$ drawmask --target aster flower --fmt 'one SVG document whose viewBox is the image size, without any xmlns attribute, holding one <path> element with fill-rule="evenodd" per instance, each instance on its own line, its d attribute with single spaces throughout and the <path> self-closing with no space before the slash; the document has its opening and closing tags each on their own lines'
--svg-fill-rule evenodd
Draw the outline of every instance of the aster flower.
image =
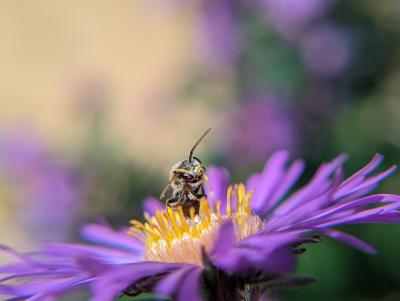
<svg viewBox="0 0 400 301">
<path fill-rule="evenodd" d="M 5 275 L 0 281 L 0 294 L 16 298 L 35 300 L 49 300 L 71 290 L 86 286 L 91 288 L 92 300 L 111 300 L 121 294 L 133 295 L 150 290 L 159 294 L 172 296 L 179 300 L 200 300 L 204 297 L 210 300 L 260 300 L 270 287 L 282 283 L 306 283 L 307 279 L 288 279 L 295 267 L 295 254 L 304 251 L 298 247 L 302 244 L 320 242 L 315 232 L 335 238 L 368 253 L 375 253 L 373 247 L 357 238 L 334 228 L 346 224 L 385 222 L 400 222 L 400 196 L 388 194 L 370 194 L 371 190 L 394 171 L 394 167 L 371 176 L 383 157 L 377 154 L 370 163 L 348 178 L 344 177 L 342 166 L 347 157 L 343 155 L 328 163 L 322 164 L 308 184 L 294 192 L 290 193 L 305 167 L 300 159 L 288 165 L 288 152 L 280 151 L 271 156 L 261 173 L 252 175 L 245 184 L 228 186 L 229 174 L 225 169 L 210 168 L 208 172 L 209 183 L 208 199 L 202 198 L 198 215 L 192 210 L 189 217 L 180 209 L 163 208 L 155 199 L 148 199 L 145 204 L 151 213 L 145 213 L 145 222 L 132 221 L 129 230 L 115 231 L 105 225 L 86 225 L 82 231 L 83 236 L 95 244 L 48 244 L 40 253 L 20 254 L 4 247 L 2 251 L 16 258 L 16 262 L 0 267 L 0 273 Z"/>
</svg>

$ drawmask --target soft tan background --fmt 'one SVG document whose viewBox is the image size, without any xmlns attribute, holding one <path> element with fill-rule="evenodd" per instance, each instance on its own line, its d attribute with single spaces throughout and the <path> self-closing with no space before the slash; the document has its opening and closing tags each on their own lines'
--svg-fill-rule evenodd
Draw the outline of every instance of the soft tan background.
<svg viewBox="0 0 400 301">
<path fill-rule="evenodd" d="M 202 102 L 185 102 L 179 99 L 179 91 L 192 62 L 193 42 L 191 38 L 193 18 L 190 7 L 160 5 L 160 1 L 67 1 L 42 0 L 38 1 L 10 1 L 0 1 L 0 132 L 19 129 L 39 135 L 50 149 L 71 150 L 81 147 L 85 140 L 90 117 L 85 109 L 85 93 L 90 93 L 91 85 L 100 86 L 106 96 L 103 103 L 106 135 L 122 152 L 151 169 L 160 169 L 167 176 L 170 166 L 187 153 L 191 145 L 171 143 L 171 141 L 195 141 L 201 130 L 213 125 L 219 118 L 213 116 Z M 0 232 L 1 242 L 12 246 L 19 250 L 29 250 L 35 238 L 27 236 L 22 224 L 13 217 L 13 205 L 9 201 L 9 189 L 0 187 Z"/>
<path fill-rule="evenodd" d="M 49 140 L 51 144 L 73 147 L 81 142 L 85 118 L 79 108 L 78 90 L 87 82 L 98 81 L 103 85 L 108 97 L 104 105 L 107 111 L 106 122 L 108 131 L 114 142 L 122 144 L 129 154 L 154 166 L 169 166 L 176 158 L 177 153 L 184 154 L 189 146 L 184 144 L 172 148 L 169 141 L 198 135 L 199 123 L 204 123 L 204 129 L 216 119 L 209 114 L 201 103 L 184 105 L 175 97 L 190 62 L 190 54 L 192 50 L 190 9 L 157 4 L 151 1 L 43 1 L 0 1 L 0 128 L 19 127 L 32 127 Z"/>
</svg>

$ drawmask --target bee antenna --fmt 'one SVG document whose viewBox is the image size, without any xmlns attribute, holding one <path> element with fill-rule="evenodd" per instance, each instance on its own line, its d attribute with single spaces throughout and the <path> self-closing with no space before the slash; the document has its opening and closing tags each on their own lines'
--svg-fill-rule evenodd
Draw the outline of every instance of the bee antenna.
<svg viewBox="0 0 400 301">
<path fill-rule="evenodd" d="M 160 200 L 164 199 L 165 197 L 166 192 L 167 192 L 170 187 L 172 183 L 175 179 L 176 178 L 171 178 L 171 179 L 163 190 L 160 196 Z"/>
<path fill-rule="evenodd" d="M 211 128 L 208 128 L 197 141 L 192 148 L 189 155 L 189 162 L 193 161 L 192 160 L 193 155 L 194 151 L 200 143 L 206 136 L 211 130 Z"/>
</svg>

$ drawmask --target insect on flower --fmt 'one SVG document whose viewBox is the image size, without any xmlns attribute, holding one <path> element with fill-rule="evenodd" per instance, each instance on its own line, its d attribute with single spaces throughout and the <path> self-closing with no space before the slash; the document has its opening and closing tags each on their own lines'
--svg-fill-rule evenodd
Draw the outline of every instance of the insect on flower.
<svg viewBox="0 0 400 301">
<path fill-rule="evenodd" d="M 313 280 L 308 277 L 297 277 L 294 273 L 296 266 L 296 255 L 304 252 L 304 244 L 319 243 L 322 236 L 328 236 L 341 241 L 367 253 L 375 253 L 377 249 L 360 239 L 335 228 L 349 224 L 372 223 L 400 223 L 400 196 L 392 194 L 370 194 L 373 188 L 395 171 L 395 166 L 379 173 L 374 173 L 382 160 L 382 155 L 376 155 L 366 166 L 347 178 L 343 172 L 344 154 L 321 165 L 307 184 L 297 190 L 293 189 L 303 172 L 304 164 L 301 160 L 290 161 L 287 151 L 278 151 L 271 156 L 260 173 L 255 173 L 244 183 L 229 185 L 229 173 L 224 169 L 213 167 L 208 168 L 208 183 L 204 187 L 209 198 L 201 197 L 198 212 L 195 216 L 188 195 L 193 191 L 188 188 L 172 191 L 178 192 L 176 200 L 165 205 L 159 202 L 144 212 L 145 221 L 132 220 L 129 230 L 115 231 L 106 225 L 90 224 L 83 227 L 81 234 L 93 244 L 67 243 L 48 243 L 39 251 L 22 254 L 0 244 L 0 253 L 11 257 L 12 263 L 0 266 L 0 297 L 6 296 L 10 300 L 51 300 L 80 288 L 90 288 L 92 301 L 111 301 L 121 295 L 134 296 L 143 293 L 151 292 L 180 301 L 258 301 L 270 298 L 272 290 L 282 287 L 305 285 Z M 185 216 L 181 206 L 174 208 L 175 202 L 183 203 L 189 210 L 190 216 Z M 202 138 L 193 147 L 187 165 L 194 164 L 193 151 Z M 174 169 L 191 169 L 178 167 Z"/>
<path fill-rule="evenodd" d="M 201 198 L 206 197 L 204 185 L 207 181 L 205 173 L 206 170 L 199 158 L 193 156 L 194 151 L 201 142 L 211 130 L 209 127 L 196 142 L 189 153 L 189 158 L 178 162 L 173 166 L 170 172 L 169 181 L 162 193 L 160 197 L 161 200 L 165 198 L 166 193 L 171 189 L 171 196 L 166 200 L 166 204 L 168 207 L 175 208 L 182 207 L 185 216 L 197 214 L 199 210 Z"/>
</svg>

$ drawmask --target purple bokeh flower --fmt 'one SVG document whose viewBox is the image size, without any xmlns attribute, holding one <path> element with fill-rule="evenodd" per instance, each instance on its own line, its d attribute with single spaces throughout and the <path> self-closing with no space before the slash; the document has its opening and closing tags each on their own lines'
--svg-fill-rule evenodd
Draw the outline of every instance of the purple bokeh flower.
<svg viewBox="0 0 400 301">
<path fill-rule="evenodd" d="M 8 180 L 11 187 L 15 187 L 17 193 L 13 204 L 17 209 L 17 219 L 22 221 L 30 235 L 34 237 L 36 241 L 45 240 L 58 240 L 67 238 L 80 209 L 79 198 L 79 187 L 74 175 L 73 168 L 55 160 L 45 148 L 38 137 L 27 131 L 17 131 L 3 134 L 0 140 L 0 167 L 2 175 Z"/>
<path fill-rule="evenodd" d="M 306 65 L 310 69 L 317 74 L 321 76 L 334 76 L 342 74 L 346 69 L 348 67 L 351 60 L 352 50 L 351 39 L 346 33 L 346 31 L 337 26 L 331 25 L 322 25 L 307 33 L 303 38 L 301 44 L 301 49 L 302 57 Z"/>
<path fill-rule="evenodd" d="M 280 98 L 271 96 L 266 96 L 261 94 L 250 98 L 250 101 L 245 104 L 234 109 L 228 116 L 226 122 L 226 128 L 223 135 L 219 140 L 220 147 L 229 163 L 233 167 L 239 169 L 254 164 L 259 164 L 265 161 L 271 153 L 280 149 L 288 149 L 292 151 L 296 149 L 296 132 L 293 117 Z"/>
<path fill-rule="evenodd" d="M 245 6 L 250 10 L 261 14 L 271 26 L 275 30 L 284 38 L 290 40 L 296 40 L 304 34 L 309 28 L 312 23 L 325 15 L 331 8 L 336 0 L 258 0 L 253 2 L 249 2 L 241 0 L 223 0 L 213 1 L 201 0 L 198 3 L 197 27 L 199 30 L 198 34 L 200 43 L 199 47 L 211 67 L 223 69 L 233 66 L 236 62 L 242 49 L 246 45 L 242 45 L 243 39 L 241 29 L 246 21 L 243 17 L 240 12 L 246 10 Z"/>
<path fill-rule="evenodd" d="M 145 214 L 147 223 L 133 221 L 129 236 L 103 225 L 87 225 L 82 230 L 83 236 L 95 244 L 48 244 L 40 253 L 20 254 L 3 247 L 3 251 L 16 259 L 16 263 L 0 267 L 0 273 L 5 275 L 0 281 L 0 294 L 12 297 L 33 300 L 49 300 L 79 287 L 90 287 L 93 300 L 111 300 L 122 293 L 133 295 L 148 290 L 164 295 L 173 296 L 178 300 L 202 300 L 201 292 L 210 293 L 219 300 L 239 300 L 249 291 L 244 289 L 246 284 L 253 283 L 250 300 L 261 300 L 261 292 L 253 282 L 269 279 L 281 279 L 292 273 L 295 267 L 295 254 L 300 244 L 320 241 L 317 237 L 309 235 L 316 232 L 332 237 L 368 253 L 375 253 L 375 248 L 353 236 L 334 228 L 345 224 L 400 222 L 400 196 L 388 194 L 369 194 L 377 185 L 394 171 L 395 167 L 373 175 L 383 157 L 377 154 L 370 163 L 348 178 L 344 176 L 342 166 L 347 157 L 342 155 L 332 161 L 321 165 L 307 185 L 290 193 L 303 171 L 305 165 L 300 159 L 289 164 L 287 151 L 279 151 L 271 156 L 261 173 L 252 175 L 246 183 L 228 187 L 226 196 L 220 192 L 226 185 L 228 175 L 225 169 L 210 169 L 208 190 L 209 200 L 202 199 L 198 216 L 184 217 L 182 210 L 154 210 L 155 216 Z M 160 207 L 153 199 L 149 204 Z"/>
<path fill-rule="evenodd" d="M 199 46 L 209 65 L 215 68 L 225 69 L 235 63 L 238 54 L 240 50 L 240 37 L 239 30 L 240 26 L 238 22 L 236 7 L 237 5 L 236 0 L 222 0 L 218 1 L 200 1 L 199 15 L 197 16 L 200 40 L 199 38 L 200 45 Z"/>
<path fill-rule="evenodd" d="M 315 20 L 324 16 L 336 0 L 278 0 L 280 1 L 272 0 L 257 0 L 260 6 L 260 10 L 264 15 L 274 29 L 285 38 L 290 40 L 297 39 L 307 28 Z"/>
</svg>

